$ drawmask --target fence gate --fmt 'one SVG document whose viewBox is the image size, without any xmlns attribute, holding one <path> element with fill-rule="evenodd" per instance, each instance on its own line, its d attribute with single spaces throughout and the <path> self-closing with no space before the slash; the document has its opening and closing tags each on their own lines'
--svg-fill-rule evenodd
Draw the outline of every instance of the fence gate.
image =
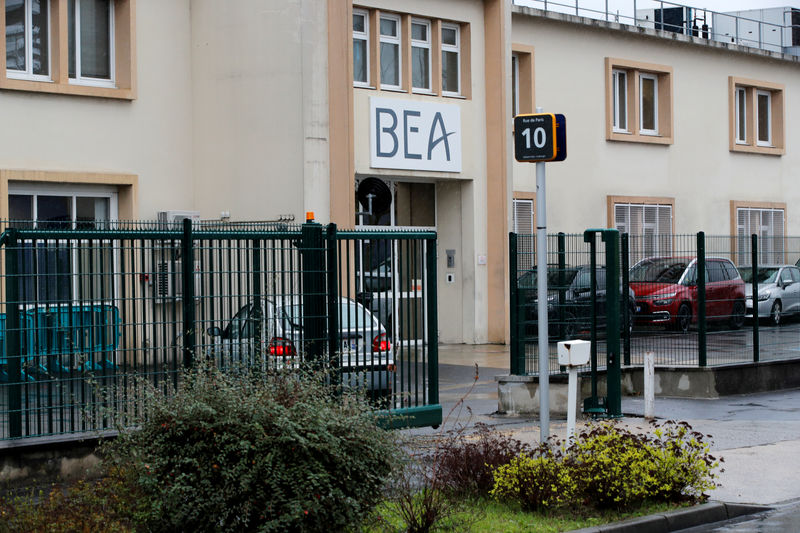
<svg viewBox="0 0 800 533">
<path fill-rule="evenodd" d="M 6 230 L 1 237 L 3 312 L 0 316 L 0 440 L 113 429 L 117 418 L 127 416 L 141 404 L 140 377 L 158 386 L 175 387 L 182 371 L 199 357 L 209 357 L 222 369 L 242 364 L 266 370 L 313 364 L 328 369 L 344 386 L 362 388 L 391 426 L 438 425 L 442 417 L 438 397 L 436 300 L 435 231 L 338 231 L 335 225 L 237 224 L 195 223 L 185 220 L 181 226 L 152 222 L 61 223 L 47 227 L 31 222 Z M 388 250 L 389 266 L 372 265 L 369 247 Z"/>
</svg>

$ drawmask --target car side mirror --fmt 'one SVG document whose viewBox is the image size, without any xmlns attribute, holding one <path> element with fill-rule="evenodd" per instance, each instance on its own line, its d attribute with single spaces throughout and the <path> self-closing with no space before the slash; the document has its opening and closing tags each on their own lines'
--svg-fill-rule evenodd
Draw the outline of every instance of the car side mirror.
<svg viewBox="0 0 800 533">
<path fill-rule="evenodd" d="M 221 328 L 214 326 L 213 327 L 209 327 L 207 330 L 207 334 L 210 336 L 215 337 L 221 336 L 222 334 Z"/>
<path fill-rule="evenodd" d="M 794 283 L 793 282 L 792 280 L 781 280 L 781 284 L 783 288 L 785 288 L 790 286 Z"/>
</svg>

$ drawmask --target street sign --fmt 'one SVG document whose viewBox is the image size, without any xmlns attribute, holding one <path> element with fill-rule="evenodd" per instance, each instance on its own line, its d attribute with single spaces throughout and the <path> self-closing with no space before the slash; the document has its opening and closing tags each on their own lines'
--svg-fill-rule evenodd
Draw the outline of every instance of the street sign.
<svg viewBox="0 0 800 533">
<path fill-rule="evenodd" d="M 566 157 L 566 121 L 564 115 L 545 113 L 518 115 L 514 117 L 514 129 L 515 157 L 518 162 L 534 162 L 563 161 Z"/>
</svg>

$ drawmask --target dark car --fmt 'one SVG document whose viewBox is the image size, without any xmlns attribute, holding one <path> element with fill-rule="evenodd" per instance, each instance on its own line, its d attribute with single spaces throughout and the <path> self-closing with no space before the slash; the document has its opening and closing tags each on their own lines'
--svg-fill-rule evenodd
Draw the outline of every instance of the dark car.
<svg viewBox="0 0 800 533">
<path fill-rule="evenodd" d="M 548 270 L 548 326 L 549 336 L 554 338 L 569 339 L 589 336 L 591 332 L 591 265 L 569 266 L 563 269 L 549 265 Z M 524 317 L 529 326 L 528 333 L 533 334 L 537 331 L 535 323 L 538 317 L 537 279 L 535 270 L 530 270 L 519 277 L 518 284 L 524 303 Z M 596 269 L 596 313 L 598 330 L 604 331 L 607 317 L 606 280 L 606 268 L 599 265 Z M 628 331 L 633 327 L 635 308 L 635 294 L 629 289 L 627 302 L 628 308 Z M 624 330 L 621 311 L 620 328 Z"/>
<path fill-rule="evenodd" d="M 630 285 L 636 295 L 637 315 L 637 323 L 658 324 L 685 332 L 698 319 L 697 259 L 692 257 L 652 257 L 641 260 L 630 269 Z M 736 268 L 731 261 L 725 258 L 707 258 L 705 272 L 706 302 L 706 317 L 710 320 L 728 320 L 731 327 L 736 330 L 743 325 L 745 316 L 745 284 Z"/>
</svg>

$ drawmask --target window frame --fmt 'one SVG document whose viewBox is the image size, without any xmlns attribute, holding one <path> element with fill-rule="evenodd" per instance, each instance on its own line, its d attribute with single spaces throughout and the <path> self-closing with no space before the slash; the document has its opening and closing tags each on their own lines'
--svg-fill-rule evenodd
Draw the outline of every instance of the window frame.
<svg viewBox="0 0 800 533">
<path fill-rule="evenodd" d="M 612 89 L 613 93 L 612 98 L 612 126 L 614 132 L 629 133 L 628 124 L 628 92 L 627 88 L 628 80 L 628 72 L 620 69 L 612 69 Z M 619 90 L 620 76 L 624 76 L 625 95 L 620 95 Z M 619 111 L 624 109 L 624 120 Z"/>
<path fill-rule="evenodd" d="M 756 89 L 755 94 L 755 104 L 754 108 L 755 112 L 755 117 L 756 133 L 755 138 L 757 146 L 773 147 L 772 140 L 772 124 L 771 109 L 772 93 L 761 89 Z M 760 103 L 761 96 L 766 96 L 766 116 L 767 122 L 766 126 L 767 132 L 767 136 L 766 140 L 761 139 L 760 122 L 761 118 Z"/>
<path fill-rule="evenodd" d="M 668 66 L 616 58 L 605 57 L 606 113 L 606 140 L 667 145 L 673 144 L 674 140 L 673 68 Z M 643 79 L 654 79 L 654 96 L 655 130 L 643 130 L 641 85 Z M 618 115 L 614 100 L 618 92 L 614 82 L 619 78 L 614 75 L 615 71 L 625 73 L 626 81 L 626 101 L 625 131 L 620 127 Z"/>
<path fill-rule="evenodd" d="M 730 202 L 731 244 L 732 256 L 737 258 L 737 265 L 750 264 L 751 250 L 750 242 L 752 230 L 748 233 L 739 233 L 743 229 L 739 223 L 739 213 L 743 210 L 750 212 L 759 210 L 761 218 L 765 212 L 781 212 L 782 235 L 773 234 L 769 240 L 759 238 L 759 255 L 770 254 L 775 255 L 767 260 L 759 259 L 762 263 L 787 263 L 787 245 L 786 241 L 787 221 L 787 204 L 783 202 L 758 202 L 734 200 Z M 776 242 L 780 242 L 781 249 L 775 249 Z M 779 255 L 783 256 L 778 261 L 774 259 Z M 761 237 L 760 227 L 758 233 Z M 775 239 L 780 236 L 783 239 Z"/>
<path fill-rule="evenodd" d="M 780 156 L 786 154 L 785 129 L 786 118 L 785 111 L 785 85 L 776 83 L 731 76 L 728 79 L 729 105 L 729 151 L 738 152 Z M 767 94 L 769 98 L 768 123 L 769 141 L 759 140 L 758 123 L 758 94 Z M 745 110 L 744 125 L 747 137 L 743 141 L 739 136 L 739 128 L 741 124 L 741 119 L 739 111 L 739 98 L 743 93 L 745 101 Z"/>
<path fill-rule="evenodd" d="M 735 126 L 736 144 L 747 144 L 747 102 L 746 89 L 742 87 L 735 87 Z M 743 132 L 743 136 L 739 134 Z"/>
<path fill-rule="evenodd" d="M 381 73 L 380 85 L 381 89 L 402 90 L 403 82 L 403 65 L 402 42 L 402 22 L 400 16 L 393 14 L 381 12 L 378 18 L 378 51 L 379 55 L 378 62 Z M 390 44 L 396 47 L 397 53 L 397 85 L 386 83 L 383 78 L 383 57 L 381 50 L 383 44 Z M 392 36 L 384 34 L 381 29 L 381 23 L 384 19 L 395 21 L 396 35 Z"/>
<path fill-rule="evenodd" d="M 116 87 L 115 56 L 115 1 L 109 0 L 109 59 L 110 79 L 96 78 L 81 75 L 80 14 L 81 4 L 83 0 L 73 0 L 75 7 L 75 47 L 74 51 L 75 57 L 75 77 L 68 77 L 68 83 L 76 85 L 80 85 L 112 88 Z M 68 56 L 70 51 L 68 46 Z"/>
<path fill-rule="evenodd" d="M 639 84 L 639 134 L 644 135 L 657 136 L 659 131 L 658 117 L 659 113 L 658 98 L 658 76 L 648 73 L 643 72 L 638 74 Z M 648 129 L 644 127 L 645 118 L 644 113 L 644 99 L 645 97 L 643 88 L 645 80 L 651 80 L 653 83 L 653 129 Z"/>
<path fill-rule="evenodd" d="M 462 96 L 462 71 L 464 70 L 462 64 L 461 27 L 459 24 L 448 22 L 442 22 L 441 27 L 440 46 L 442 57 L 441 61 L 442 69 L 442 75 L 441 84 L 443 96 Z M 457 91 L 449 91 L 445 90 L 444 75 L 445 68 L 444 53 L 456 53 L 456 64 L 458 65 L 457 82 Z M 455 30 L 455 39 L 456 43 L 453 45 L 444 43 L 444 34 L 446 29 L 450 29 Z"/>
<path fill-rule="evenodd" d="M 71 82 L 69 75 L 68 45 L 69 30 L 68 25 L 68 0 L 49 0 L 50 80 L 22 79 L 9 75 L 6 66 L 6 39 L 0 40 L 0 90 L 10 90 L 130 100 L 137 99 L 136 52 L 136 0 L 108 0 L 113 6 L 113 36 L 110 36 L 113 52 L 111 58 L 113 85 L 104 80 L 105 84 Z M 5 28 L 5 0 L 0 0 L 0 27 Z"/>
<path fill-rule="evenodd" d="M 417 93 L 433 93 L 433 64 L 432 57 L 433 53 L 432 34 L 432 30 L 433 26 L 431 21 L 427 19 L 413 18 L 411 20 L 410 44 L 411 52 L 410 58 L 411 64 L 411 78 L 410 83 L 412 92 Z M 428 49 L 427 62 L 426 66 L 428 83 L 427 87 L 414 87 L 414 72 L 415 64 L 413 52 L 415 48 Z M 426 29 L 427 40 L 423 41 L 417 40 L 413 38 L 413 25 L 423 25 Z"/>
<path fill-rule="evenodd" d="M 47 6 L 47 47 L 48 51 L 47 56 L 47 75 L 33 73 L 32 18 L 33 20 L 32 5 L 32 0 L 24 0 L 25 20 L 24 38 L 25 40 L 25 61 L 26 69 L 25 71 L 10 69 L 6 66 L 6 77 L 14 79 L 50 82 L 52 70 L 52 17 L 51 4 L 50 0 L 42 0 Z M 3 3 L 3 17 L 5 17 L 5 0 Z M 6 59 L 6 53 L 2 54 Z"/>
<path fill-rule="evenodd" d="M 370 19 L 368 11 L 361 9 L 354 8 L 352 13 L 354 17 L 359 16 L 363 17 L 364 21 L 364 32 L 357 32 L 353 27 L 352 32 L 352 37 L 353 41 L 358 40 L 364 41 L 365 47 L 365 52 L 364 59 L 365 63 L 364 68 L 366 79 L 363 81 L 356 81 L 354 73 L 353 85 L 359 87 L 370 87 L 371 74 L 370 69 Z"/>
<path fill-rule="evenodd" d="M 657 228 L 662 231 L 654 232 L 654 235 L 670 235 L 669 242 L 663 243 L 656 241 L 656 247 L 661 254 L 661 245 L 669 249 L 663 252 L 669 255 L 673 253 L 675 244 L 674 240 L 675 230 L 675 199 L 671 197 L 622 196 L 607 196 L 607 228 L 618 228 L 616 216 L 618 206 L 637 207 L 641 207 L 643 216 L 645 208 L 652 207 L 656 207 L 656 220 L 657 224 L 659 220 L 658 211 L 659 208 L 669 208 L 670 220 L 670 227 L 668 228 Z M 642 259 L 646 253 L 641 258 L 636 255 L 641 251 L 634 246 L 629 247 L 629 261 L 630 265 L 634 264 L 633 258 Z M 644 232 L 636 235 L 645 240 L 647 236 Z M 644 221 L 641 228 L 645 228 Z M 630 220 L 625 224 L 630 225 Z M 664 229 L 668 230 L 666 233 Z"/>
</svg>

